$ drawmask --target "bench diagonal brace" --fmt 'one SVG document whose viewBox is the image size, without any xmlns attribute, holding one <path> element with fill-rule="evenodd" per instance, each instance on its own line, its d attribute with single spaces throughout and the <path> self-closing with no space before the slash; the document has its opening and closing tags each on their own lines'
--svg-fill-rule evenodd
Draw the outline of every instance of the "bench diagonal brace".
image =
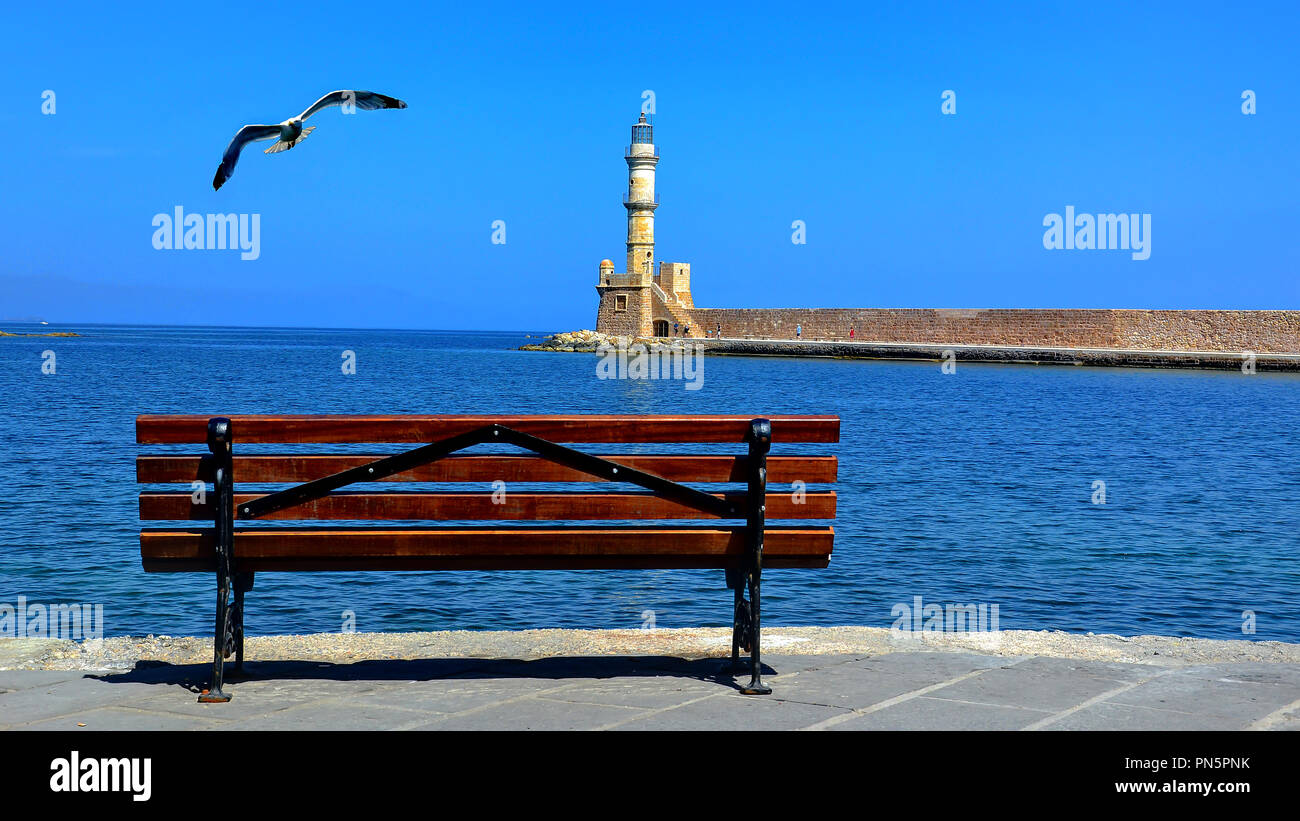
<svg viewBox="0 0 1300 821">
<path fill-rule="evenodd" d="M 499 425 L 494 424 L 455 436 L 255 499 L 238 507 L 238 519 L 253 519 L 321 498 L 333 491 L 356 482 L 377 481 L 436 461 L 473 446 L 493 442 L 503 442 L 531 451 L 545 459 L 608 481 L 622 481 L 640 486 L 662 497 L 722 518 L 741 518 L 745 512 L 729 501 L 675 482 Z"/>
<path fill-rule="evenodd" d="M 741 518 L 745 513 L 733 504 L 703 491 L 589 454 L 501 426 L 493 425 L 493 440 L 503 441 L 531 451 L 545 459 L 606 480 L 628 482 L 647 489 L 659 496 L 722 518 Z"/>
<path fill-rule="evenodd" d="M 390 476 L 434 462 L 460 450 L 490 441 L 490 433 L 484 438 L 488 427 L 471 431 L 315 480 L 264 496 L 240 506 L 237 516 L 242 519 L 254 519 L 291 507 L 321 498 L 333 491 L 353 483 L 365 481 L 380 481 Z"/>
</svg>

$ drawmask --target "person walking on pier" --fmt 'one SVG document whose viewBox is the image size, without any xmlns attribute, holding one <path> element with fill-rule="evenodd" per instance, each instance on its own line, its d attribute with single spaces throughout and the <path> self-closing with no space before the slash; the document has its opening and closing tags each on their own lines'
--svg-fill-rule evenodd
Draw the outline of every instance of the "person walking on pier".
<svg viewBox="0 0 1300 821">
<path fill-rule="evenodd" d="M 851 342 L 854 338 L 855 336 L 855 331 L 852 325 L 850 328 L 849 334 L 849 338 Z"/>
<path fill-rule="evenodd" d="M 796 338 L 801 340 L 802 330 L 801 323 L 797 323 L 796 328 Z"/>
</svg>

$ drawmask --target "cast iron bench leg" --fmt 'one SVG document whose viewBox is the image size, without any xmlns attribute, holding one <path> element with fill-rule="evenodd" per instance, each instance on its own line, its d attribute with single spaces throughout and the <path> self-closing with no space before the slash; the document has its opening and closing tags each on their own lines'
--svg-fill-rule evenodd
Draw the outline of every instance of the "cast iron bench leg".
<svg viewBox="0 0 1300 821">
<path fill-rule="evenodd" d="M 223 691 L 223 672 L 227 633 L 230 613 L 229 600 L 229 584 L 222 573 L 218 570 L 218 590 L 216 616 L 214 631 L 214 663 L 209 688 L 200 694 L 198 701 L 202 703 L 221 703 L 230 701 L 230 696 Z"/>
<path fill-rule="evenodd" d="M 231 625 L 229 600 L 232 580 L 231 568 L 233 544 L 233 487 L 230 419 L 213 417 L 208 424 L 208 444 L 214 458 L 215 532 L 216 571 L 218 592 L 214 633 L 214 662 L 211 682 L 208 690 L 201 693 L 198 699 L 201 703 L 227 703 L 231 698 L 222 690 L 224 661 Z"/>
<path fill-rule="evenodd" d="M 234 643 L 235 662 L 235 673 L 240 675 L 244 673 L 243 665 L 244 659 L 244 635 L 245 593 L 253 588 L 254 574 L 250 572 L 234 574 L 234 605 L 231 618 Z"/>
<path fill-rule="evenodd" d="M 723 674 L 736 675 L 745 671 L 739 655 L 743 647 L 747 652 L 751 648 L 749 625 L 749 603 L 744 597 L 747 581 L 747 574 L 743 568 L 734 568 L 725 570 L 727 587 L 733 590 L 733 610 L 732 650 L 730 659 L 724 663 L 722 670 Z"/>
<path fill-rule="evenodd" d="M 750 577 L 750 621 L 752 646 L 750 655 L 751 665 L 751 681 L 740 690 L 741 694 L 754 695 L 766 695 L 772 692 L 771 688 L 763 683 L 761 676 L 761 651 L 760 644 L 761 640 L 760 617 L 760 570 L 757 566 Z"/>
<path fill-rule="evenodd" d="M 750 599 L 751 681 L 739 691 L 748 695 L 765 695 L 771 693 L 771 688 L 765 685 L 761 678 L 761 657 L 760 588 L 765 520 L 766 458 L 771 442 L 771 422 L 761 418 L 752 420 L 749 438 L 749 475 L 747 495 L 749 502 L 749 514 L 747 523 L 748 573 Z"/>
</svg>

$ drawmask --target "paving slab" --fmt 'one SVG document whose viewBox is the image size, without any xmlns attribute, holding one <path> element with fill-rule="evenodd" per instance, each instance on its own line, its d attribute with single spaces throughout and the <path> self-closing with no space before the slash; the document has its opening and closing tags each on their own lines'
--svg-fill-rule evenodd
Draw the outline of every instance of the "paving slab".
<svg viewBox="0 0 1300 821">
<path fill-rule="evenodd" d="M 935 654 L 929 653 L 907 654 L 894 653 L 875 659 L 855 659 L 806 672 L 786 681 L 794 686 L 783 687 L 778 695 L 781 699 L 851 709 L 862 709 L 891 699 L 957 682 L 968 676 L 982 674 L 988 669 L 1008 663 L 1006 659 L 959 653 Z M 773 678 L 769 683 L 775 688 L 779 679 Z"/>
<path fill-rule="evenodd" d="M 653 712 L 605 729 L 634 730 L 797 730 L 822 722 L 832 717 L 851 713 L 846 709 L 766 697 L 756 697 L 728 693 L 691 700 L 675 707 Z"/>
<path fill-rule="evenodd" d="M 1125 705 L 1112 702 L 1103 702 L 1085 708 L 1052 722 L 1041 729 L 1048 731 L 1084 730 L 1151 731 L 1224 731 L 1247 729 L 1241 721 L 1217 716 L 1210 716 L 1171 710 L 1155 709 Z"/>
<path fill-rule="evenodd" d="M 843 667 L 847 669 L 857 669 L 887 673 L 895 675 L 907 675 L 914 678 L 937 681 L 955 677 L 979 669 L 988 669 L 1001 666 L 1017 664 L 1027 657 L 1013 656 L 986 655 L 966 652 L 913 651 L 909 652 L 895 652 L 848 662 Z"/>
<path fill-rule="evenodd" d="M 496 704 L 454 715 L 444 717 L 409 728 L 435 730 L 594 730 L 646 714 L 648 710 L 631 707 L 620 707 L 597 704 L 581 704 L 540 697 L 527 697 L 503 704 Z"/>
<path fill-rule="evenodd" d="M 332 698 L 343 697 L 357 698 L 378 688 L 378 684 L 374 682 L 309 681 L 301 679 L 273 680 L 265 680 L 228 682 L 225 688 L 230 694 L 238 693 L 238 697 L 225 704 L 213 705 L 198 703 L 196 694 L 179 698 L 176 687 L 157 687 L 147 693 L 132 697 L 121 702 L 123 706 L 160 713 L 228 722 L 260 717 L 306 704 L 320 703 Z"/>
<path fill-rule="evenodd" d="M 853 716 L 845 721 L 828 725 L 825 729 L 836 730 L 1020 730 L 1045 717 L 1048 712 L 998 705 L 956 701 L 928 696 L 919 696 L 867 714 Z"/>
<path fill-rule="evenodd" d="M 0 690 L 9 691 L 14 691 L 39 687 L 63 681 L 82 678 L 87 673 L 77 670 L 0 670 Z"/>
<path fill-rule="evenodd" d="M 981 674 L 939 689 L 930 694 L 935 698 L 1037 710 L 1054 713 L 1066 710 L 1090 699 L 1160 675 L 1165 669 L 1146 665 L 1132 665 L 1128 668 L 1062 659 L 1030 659 L 1011 667 L 1003 667 L 986 670 Z"/>
<path fill-rule="evenodd" d="M 9 728 L 97 707 L 106 707 L 149 693 L 149 685 L 138 683 L 126 685 L 109 685 L 95 679 L 82 677 L 28 688 L 21 688 L 0 695 L 0 728 Z M 185 698 L 187 693 L 173 689 L 170 696 Z"/>
<path fill-rule="evenodd" d="M 776 655 L 766 649 L 763 656 L 764 664 L 764 678 L 792 674 L 814 669 L 825 670 L 840 666 L 866 661 L 871 657 L 867 655 Z M 719 669 L 725 669 L 730 665 L 728 660 L 720 659 Z M 747 667 L 741 666 L 745 673 L 744 680 L 748 680 Z M 736 674 L 735 678 L 740 678 L 741 674 Z"/>
<path fill-rule="evenodd" d="M 551 700 L 599 705 L 652 709 L 668 708 L 696 698 L 720 694 L 716 683 L 664 678 L 651 681 L 634 681 L 610 680 L 577 685 L 554 692 L 545 697 Z"/>
<path fill-rule="evenodd" d="M 1248 662 L 1233 662 L 1210 665 L 1193 665 L 1178 669 L 1181 676 L 1198 677 L 1265 684 L 1277 684 L 1300 688 L 1300 664 L 1263 664 Z"/>
<path fill-rule="evenodd" d="M 1237 680 L 1230 669 L 1217 668 L 1213 670 L 1174 671 L 1119 694 L 1110 700 L 1113 704 L 1178 711 L 1248 723 L 1263 717 L 1300 699 L 1300 684 Z"/>
<path fill-rule="evenodd" d="M 401 685 L 388 683 L 353 699 L 360 705 L 392 705 L 431 714 L 453 714 L 534 697 L 565 689 L 570 683 L 554 679 L 496 679 L 484 678 L 462 679 L 457 678 L 443 681 L 417 682 Z"/>
<path fill-rule="evenodd" d="M 162 730 L 206 730 L 216 728 L 221 722 L 210 717 L 190 717 L 158 711 L 150 711 L 121 707 L 110 707 L 76 712 L 27 724 L 21 729 L 52 731 L 139 731 Z"/>
<path fill-rule="evenodd" d="M 414 722 L 426 722 L 430 719 L 427 713 L 394 706 L 383 706 L 375 704 L 360 704 L 354 699 L 330 699 L 293 707 L 263 715 L 223 722 L 215 729 L 260 731 L 271 730 L 389 730 L 407 726 Z M 225 705 L 207 705 L 211 707 L 220 707 Z"/>
</svg>

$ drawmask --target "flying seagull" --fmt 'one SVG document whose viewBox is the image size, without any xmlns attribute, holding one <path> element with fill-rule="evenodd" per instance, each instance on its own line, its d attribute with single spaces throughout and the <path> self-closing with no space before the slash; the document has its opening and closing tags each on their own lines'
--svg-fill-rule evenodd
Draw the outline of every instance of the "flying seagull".
<svg viewBox="0 0 1300 821">
<path fill-rule="evenodd" d="M 358 90 L 337 90 L 323 96 L 298 116 L 273 125 L 246 125 L 239 130 L 228 146 L 213 180 L 214 190 L 218 190 L 231 177 L 242 150 L 249 142 L 276 139 L 275 143 L 263 153 L 270 154 L 291 149 L 315 130 L 314 126 L 303 128 L 303 121 L 318 111 L 331 106 L 351 106 L 363 110 L 392 109 L 404 109 L 408 105 L 403 101 L 380 93 Z"/>
</svg>

